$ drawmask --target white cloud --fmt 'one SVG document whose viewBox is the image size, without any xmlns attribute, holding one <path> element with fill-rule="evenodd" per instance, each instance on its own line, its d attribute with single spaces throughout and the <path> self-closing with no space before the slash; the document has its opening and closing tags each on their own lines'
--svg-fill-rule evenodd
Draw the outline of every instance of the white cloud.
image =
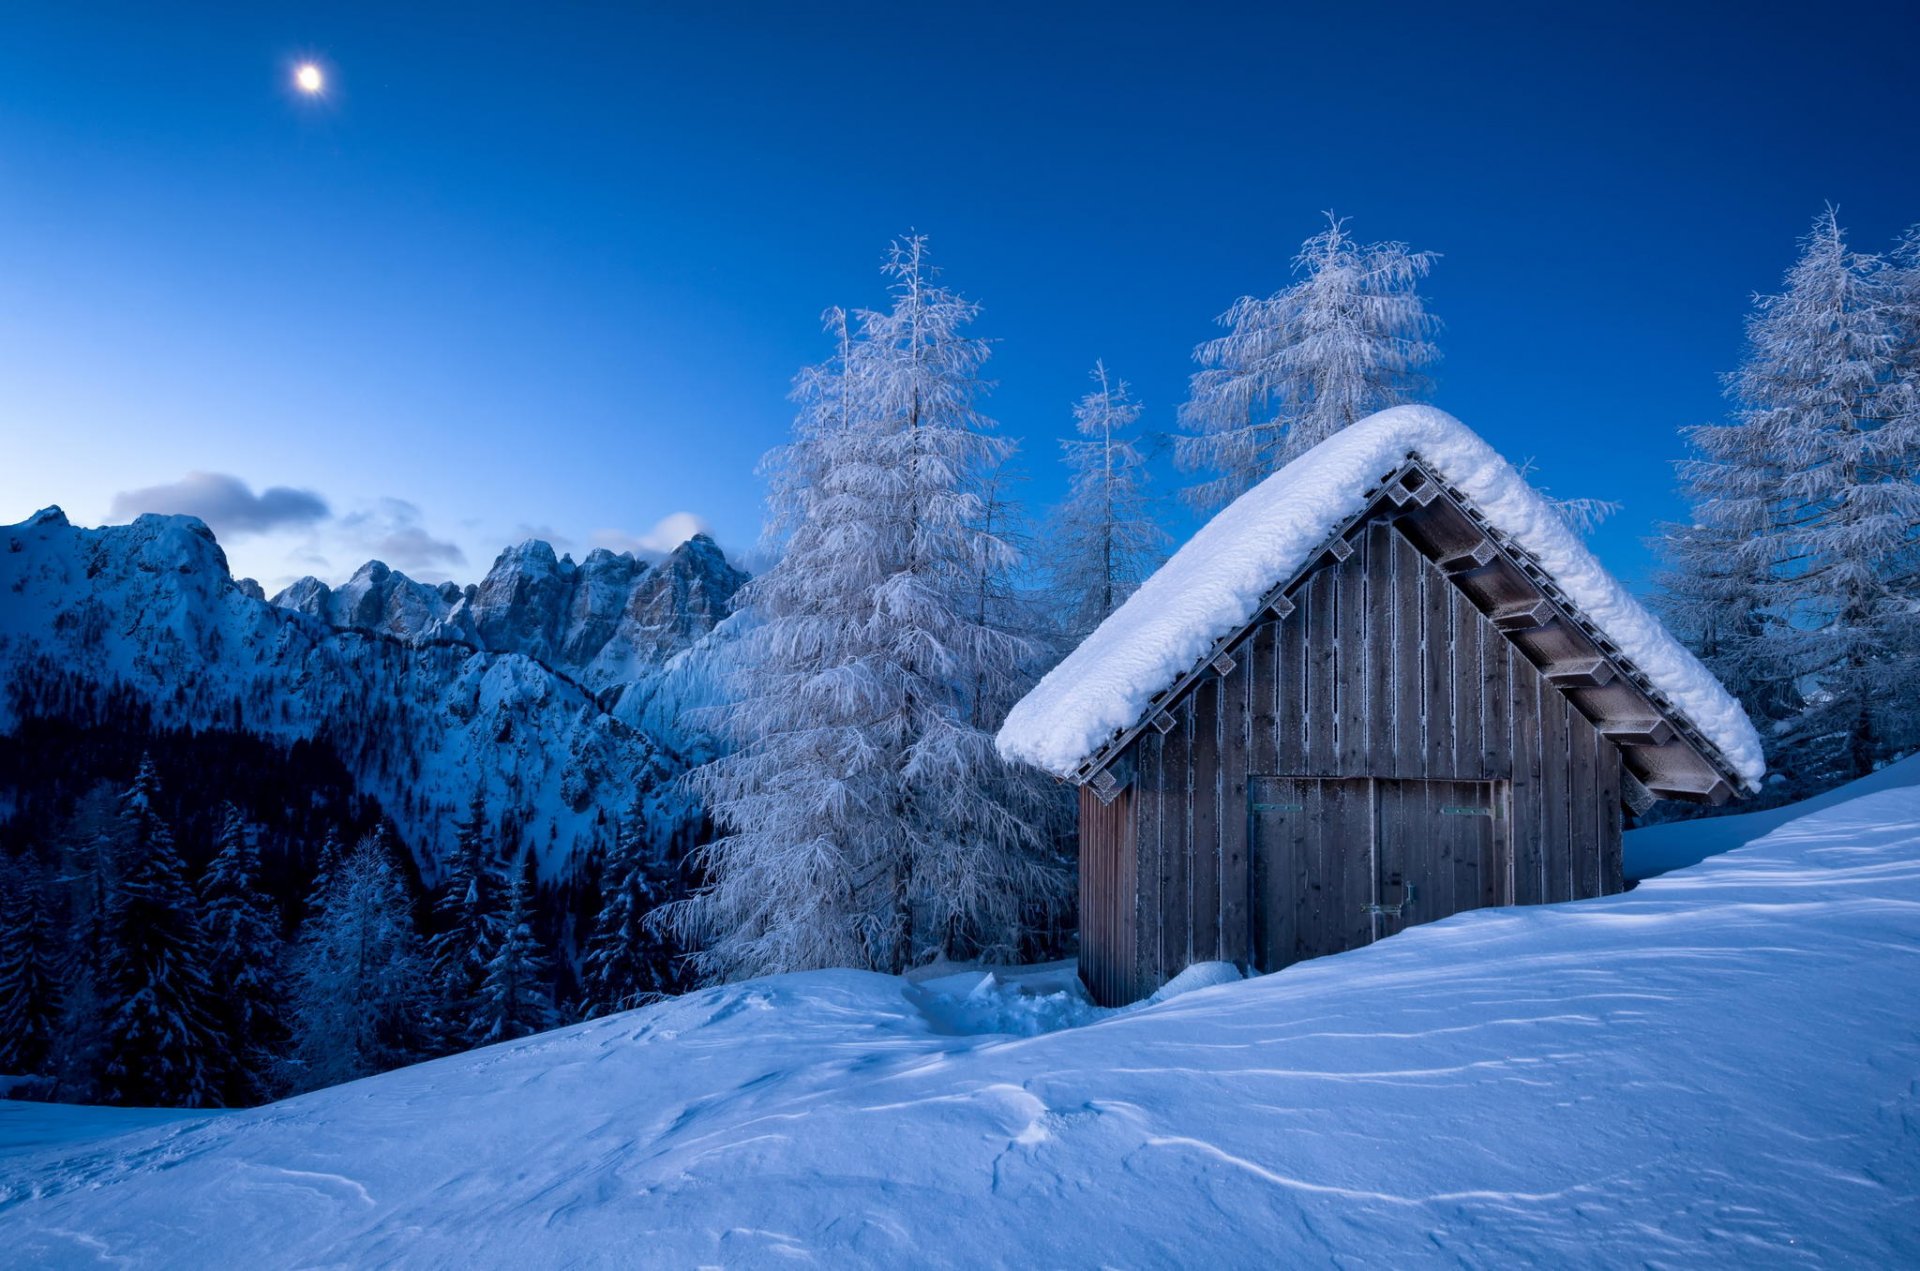
<svg viewBox="0 0 1920 1271">
<path fill-rule="evenodd" d="M 707 523 L 693 512 L 679 511 L 663 517 L 648 531 L 637 535 L 627 531 L 612 529 L 595 530 L 590 537 L 591 545 L 619 552 L 629 552 L 641 557 L 656 557 L 665 555 L 695 535 L 710 532 Z"/>
</svg>

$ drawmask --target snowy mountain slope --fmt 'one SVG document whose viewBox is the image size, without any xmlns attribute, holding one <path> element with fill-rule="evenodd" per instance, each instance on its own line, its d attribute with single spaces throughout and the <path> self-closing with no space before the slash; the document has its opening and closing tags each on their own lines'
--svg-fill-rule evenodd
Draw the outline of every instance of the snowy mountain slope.
<svg viewBox="0 0 1920 1271">
<path fill-rule="evenodd" d="M 928 987 L 866 973 L 824 972 L 749 982 L 264 1107 L 77 1142 L 30 1120 L 25 1145 L 0 1151 L 0 1243 L 20 1265 L 249 1266 L 362 1265 L 1382 1265 L 1914 1265 L 1920 1254 L 1920 790 L 1900 788 L 1814 813 L 1754 844 L 1617 896 L 1569 905 L 1465 913 L 1363 949 L 1036 1037 L 958 1036 Z M 0 1105 L 0 1145 L 14 1117 L 46 1114 Z"/>
<path fill-rule="evenodd" d="M 1623 838 L 1624 870 L 1629 879 L 1645 879 L 1687 866 L 1753 841 L 1798 818 L 1882 790 L 1920 785 L 1920 753 L 1888 765 L 1884 769 L 1802 801 L 1752 812 L 1659 823 L 1627 832 Z"/>
<path fill-rule="evenodd" d="M 592 686 L 536 657 L 580 634 L 564 608 L 582 589 L 562 589 L 543 608 L 521 562 L 544 543 L 504 554 L 481 589 L 430 588 L 372 562 L 338 590 L 301 583 L 270 605 L 231 578 L 224 555 L 203 522 L 187 517 L 144 516 L 129 525 L 83 530 L 53 509 L 0 531 L 0 667 L 11 681 L 39 667 L 132 686 L 167 724 L 227 726 L 283 738 L 324 737 L 399 824 L 409 843 L 430 858 L 449 845 L 473 789 L 485 787 L 490 815 L 507 820 L 550 875 L 564 871 L 640 789 L 652 796 L 658 835 L 670 836 L 686 812 L 669 783 L 679 765 L 671 737 L 664 744 L 606 708 L 611 671 Z M 607 638 L 594 645 L 583 673 L 614 649 L 623 673 L 640 675 L 695 641 L 724 609 L 738 580 L 709 540 L 695 540 L 640 580 L 627 576 Z M 470 626 L 502 647 L 485 652 L 459 633 Z M 553 577 L 564 581 L 579 573 L 569 562 L 553 562 Z M 0 729 L 10 725 L 8 700 L 0 699 Z"/>
</svg>

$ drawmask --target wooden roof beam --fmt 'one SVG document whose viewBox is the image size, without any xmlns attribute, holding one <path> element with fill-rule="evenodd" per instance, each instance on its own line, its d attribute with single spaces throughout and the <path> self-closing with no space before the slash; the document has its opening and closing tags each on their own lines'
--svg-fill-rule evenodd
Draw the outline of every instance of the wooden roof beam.
<svg viewBox="0 0 1920 1271">
<path fill-rule="evenodd" d="M 1610 719 L 1600 721 L 1599 728 L 1603 736 L 1620 746 L 1664 746 L 1676 736 L 1676 732 L 1667 720 L 1656 717 L 1643 719 Z"/>
<path fill-rule="evenodd" d="M 1552 684 L 1561 689 L 1604 686 L 1614 679 L 1614 670 L 1610 662 L 1602 656 L 1570 660 L 1551 664 L 1544 668 L 1544 673 Z"/>
<path fill-rule="evenodd" d="M 1555 621 L 1558 616 L 1558 609 L 1544 597 L 1498 605 L 1489 615 L 1495 627 L 1504 632 L 1512 633 L 1539 629 Z"/>
<path fill-rule="evenodd" d="M 1439 567 L 1449 575 L 1458 575 L 1487 567 L 1497 559 L 1498 551 L 1489 540 L 1482 538 L 1465 549 L 1445 556 L 1438 561 Z"/>
<path fill-rule="evenodd" d="M 1699 775 L 1651 777 L 1645 781 L 1646 788 L 1654 795 L 1716 806 L 1724 805 L 1733 796 L 1733 790 L 1727 781 L 1716 773 L 1708 772 Z"/>
</svg>

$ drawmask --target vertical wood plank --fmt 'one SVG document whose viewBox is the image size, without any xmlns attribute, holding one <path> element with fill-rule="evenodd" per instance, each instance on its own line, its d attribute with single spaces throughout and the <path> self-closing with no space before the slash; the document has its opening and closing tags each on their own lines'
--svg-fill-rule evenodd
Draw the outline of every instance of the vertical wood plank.
<svg viewBox="0 0 1920 1271">
<path fill-rule="evenodd" d="M 1564 696 L 1544 681 L 1540 685 L 1541 759 L 1540 797 L 1542 813 L 1541 843 L 1545 864 L 1545 882 L 1542 899 L 1548 902 L 1560 902 L 1572 898 L 1572 849 L 1569 837 L 1569 775 L 1568 709 Z"/>
<path fill-rule="evenodd" d="M 1339 880 L 1337 891 L 1330 903 L 1335 950 L 1355 949 L 1373 941 L 1373 919 L 1366 909 L 1372 899 L 1374 867 L 1375 815 L 1372 780 L 1347 780 L 1336 783 L 1342 788 L 1340 822 L 1344 829 L 1336 844 L 1336 858 L 1328 864 Z"/>
<path fill-rule="evenodd" d="M 1141 737 L 1138 754 L 1135 859 L 1133 874 L 1134 925 L 1132 955 L 1127 971 L 1131 981 L 1130 999 L 1150 994 L 1157 985 L 1160 917 L 1161 838 L 1167 800 L 1163 756 L 1163 738 L 1155 729 Z"/>
<path fill-rule="evenodd" d="M 1600 739 L 1594 726 L 1576 710 L 1569 710 L 1570 787 L 1569 830 L 1570 857 L 1572 866 L 1571 893 L 1577 900 L 1601 895 L 1601 848 L 1597 802 Z"/>
<path fill-rule="evenodd" d="M 1364 550 L 1368 574 L 1365 618 L 1366 708 L 1366 762 L 1354 775 L 1384 776 L 1393 773 L 1395 754 L 1395 714 L 1393 624 L 1396 595 L 1394 577 L 1394 531 L 1387 521 L 1377 520 L 1367 527 Z"/>
<path fill-rule="evenodd" d="M 1309 613 L 1311 588 L 1303 586 L 1294 592 L 1295 610 L 1277 625 L 1278 677 L 1276 709 L 1278 719 L 1276 773 L 1299 774 L 1307 772 L 1306 723 L 1308 712 L 1307 689 L 1308 660 L 1306 653 L 1310 631 Z"/>
<path fill-rule="evenodd" d="M 1187 864 L 1192 854 L 1192 740 L 1194 724 L 1194 700 L 1190 695 L 1178 708 L 1175 727 L 1167 735 L 1163 748 L 1164 784 L 1169 799 L 1160 860 L 1160 943 L 1155 981 L 1163 984 L 1185 967 L 1190 934 L 1188 920 L 1189 882 Z"/>
<path fill-rule="evenodd" d="M 1494 812 L 1487 877 L 1484 881 L 1483 905 L 1502 906 L 1513 903 L 1513 862 L 1511 846 L 1512 809 L 1509 782 L 1496 782 L 1488 787 L 1488 798 Z"/>
<path fill-rule="evenodd" d="M 1422 634 L 1424 678 L 1423 702 L 1424 732 L 1424 774 L 1431 781 L 1453 776 L 1453 732 L 1452 619 L 1454 594 L 1452 586 L 1435 567 L 1422 570 L 1423 592 Z"/>
<path fill-rule="evenodd" d="M 1334 675 L 1335 693 L 1334 716 L 1336 722 L 1335 766 L 1328 771 L 1349 777 L 1367 773 L 1367 678 L 1365 646 L 1369 581 L 1364 534 L 1360 536 L 1358 550 L 1330 570 L 1336 597 L 1336 617 Z"/>
<path fill-rule="evenodd" d="M 1481 775 L 1489 779 L 1511 779 L 1514 767 L 1511 723 L 1510 678 L 1511 644 L 1486 618 L 1477 616 L 1475 622 L 1481 648 L 1482 680 L 1482 740 Z"/>
<path fill-rule="evenodd" d="M 1257 636 L 1245 642 L 1237 667 L 1222 680 L 1220 769 L 1221 792 L 1218 817 L 1219 903 L 1217 958 L 1244 967 L 1250 956 L 1249 902 L 1250 888 L 1248 829 L 1248 759 L 1253 750 L 1250 725 L 1250 697 L 1258 677 Z"/>
<path fill-rule="evenodd" d="M 1486 622 L 1464 593 L 1449 585 L 1451 605 L 1450 623 L 1453 670 L 1451 679 L 1453 734 L 1451 775 L 1460 780 L 1474 780 L 1484 777 L 1482 738 L 1482 719 L 1484 675 L 1481 660 L 1483 646 L 1479 630 Z"/>
<path fill-rule="evenodd" d="M 1210 674 L 1198 685 L 1193 697 L 1194 706 L 1192 815 L 1193 821 L 1192 853 L 1187 865 L 1189 881 L 1189 938 L 1184 964 L 1218 959 L 1221 861 L 1220 806 L 1222 781 L 1220 735 L 1224 678 Z"/>
<path fill-rule="evenodd" d="M 1330 775 L 1337 771 L 1335 741 L 1335 660 L 1338 589 L 1333 568 L 1321 568 L 1312 577 L 1307 590 L 1309 601 L 1306 703 L 1305 715 L 1307 771 L 1313 776 Z"/>
<path fill-rule="evenodd" d="M 1407 539 L 1396 531 L 1393 535 L 1393 666 L 1394 759 L 1391 775 L 1402 778 L 1419 778 L 1424 772 L 1424 710 L 1425 690 L 1422 639 L 1424 602 L 1423 573 L 1431 568 Z"/>
<path fill-rule="evenodd" d="M 1513 814 L 1511 828 L 1514 878 L 1513 901 L 1517 904 L 1541 903 L 1545 898 L 1544 814 L 1542 804 L 1542 736 L 1539 698 L 1541 685 L 1538 671 L 1522 656 L 1511 660 L 1509 685 L 1514 758 L 1512 793 Z"/>
<path fill-rule="evenodd" d="M 1601 894 L 1616 894 L 1624 890 L 1622 851 L 1623 812 L 1621 789 L 1622 756 L 1619 747 L 1603 739 L 1600 743 L 1598 806 L 1601 868 L 1600 885 Z"/>
<path fill-rule="evenodd" d="M 1407 845 L 1411 832 L 1406 805 L 1407 793 L 1416 783 L 1400 780 L 1383 780 L 1375 783 L 1374 797 L 1375 813 L 1375 878 L 1373 886 L 1374 903 L 1389 907 L 1403 900 L 1407 865 Z M 1382 913 L 1373 925 L 1376 940 L 1397 933 L 1405 927 L 1405 917 Z"/>
<path fill-rule="evenodd" d="M 1318 918 L 1320 895 L 1317 865 L 1320 854 L 1320 828 L 1326 816 L 1323 795 L 1324 782 L 1316 779 L 1303 779 L 1296 784 L 1305 813 L 1289 823 L 1289 848 L 1286 858 L 1289 874 L 1287 885 L 1293 900 L 1290 928 L 1294 946 L 1287 952 L 1283 966 L 1313 955 L 1320 943 Z"/>
<path fill-rule="evenodd" d="M 1452 783 L 1447 793 L 1447 807 L 1455 809 L 1441 818 L 1443 822 L 1452 822 L 1447 827 L 1448 838 L 1454 844 L 1452 912 L 1461 912 L 1482 906 L 1485 902 L 1487 862 L 1491 852 L 1492 816 L 1462 815 L 1460 809 L 1484 807 L 1491 812 L 1491 787 L 1485 783 L 1462 781 Z M 1478 748 L 1476 744 L 1472 758 L 1478 762 Z"/>
<path fill-rule="evenodd" d="M 1252 774 L 1271 775 L 1279 773 L 1278 696 L 1280 678 L 1279 621 L 1270 620 L 1260 624 L 1255 630 L 1250 645 L 1252 653 L 1248 766 Z"/>
</svg>

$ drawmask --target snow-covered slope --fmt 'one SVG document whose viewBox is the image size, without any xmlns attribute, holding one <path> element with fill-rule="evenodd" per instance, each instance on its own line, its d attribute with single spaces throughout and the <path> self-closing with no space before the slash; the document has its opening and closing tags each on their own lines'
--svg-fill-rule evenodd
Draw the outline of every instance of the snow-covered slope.
<svg viewBox="0 0 1920 1271">
<path fill-rule="evenodd" d="M 1708 857 L 1737 848 L 1803 816 L 1879 791 L 1920 785 L 1920 753 L 1854 781 L 1799 802 L 1752 812 L 1659 823 L 1630 831 L 1623 836 L 1624 873 L 1629 879 L 1645 879 L 1701 862 Z"/>
<path fill-rule="evenodd" d="M 1384 410 L 1338 433 L 1279 470 L 1220 512 L 1011 710 L 997 740 L 1002 753 L 1065 778 L 1113 734 L 1138 722 L 1151 700 L 1211 651 L 1215 642 L 1249 621 L 1272 586 L 1292 576 L 1335 529 L 1365 509 L 1365 494 L 1411 455 L 1417 455 L 1466 494 L 1488 520 L 1529 550 L 1565 593 L 1726 757 L 1749 787 L 1757 788 L 1766 771 L 1761 745 L 1743 710 L 1706 669 L 1610 575 L 1563 519 L 1492 447 L 1453 417 L 1433 407 L 1414 405 Z"/>
<path fill-rule="evenodd" d="M 1896 788 L 1817 812 L 1752 845 L 1620 895 L 1577 904 L 1466 913 L 1352 952 L 1031 1037 L 952 1035 L 963 1014 L 903 980 L 832 971 L 752 982 L 240 1113 L 180 1119 L 86 1142 L 46 1124 L 46 1110 L 0 1106 L 0 1142 L 28 1140 L 0 1154 L 0 1247 L 15 1264 L 168 1266 L 1092 1265 L 1915 1266 L 1920 1247 L 1920 790 Z M 66 1114 L 104 1132 L 120 1127 L 110 1113 L 78 1108 Z"/>
<path fill-rule="evenodd" d="M 708 538 L 696 538 L 656 566 L 599 552 L 578 568 L 537 542 L 504 553 L 480 588 L 428 587 L 372 561 L 336 590 L 307 579 L 270 603 L 232 578 L 215 538 L 197 518 L 148 515 L 124 526 L 81 529 L 52 508 L 20 525 L 0 528 L 0 670 L 10 683 L 34 667 L 130 686 L 167 725 L 225 726 L 287 739 L 323 736 L 399 825 L 432 876 L 435 852 L 449 844 L 474 788 L 485 788 L 490 816 L 514 825 L 550 875 L 564 871 L 640 790 L 654 799 L 656 829 L 664 842 L 686 814 L 671 789 L 680 741 L 633 726 L 642 706 L 621 712 L 613 700 L 696 642 L 722 616 L 740 578 Z M 0 693 L 0 731 L 11 726 L 9 696 Z M 593 581 L 609 569 L 619 577 L 605 588 Z"/>
</svg>

